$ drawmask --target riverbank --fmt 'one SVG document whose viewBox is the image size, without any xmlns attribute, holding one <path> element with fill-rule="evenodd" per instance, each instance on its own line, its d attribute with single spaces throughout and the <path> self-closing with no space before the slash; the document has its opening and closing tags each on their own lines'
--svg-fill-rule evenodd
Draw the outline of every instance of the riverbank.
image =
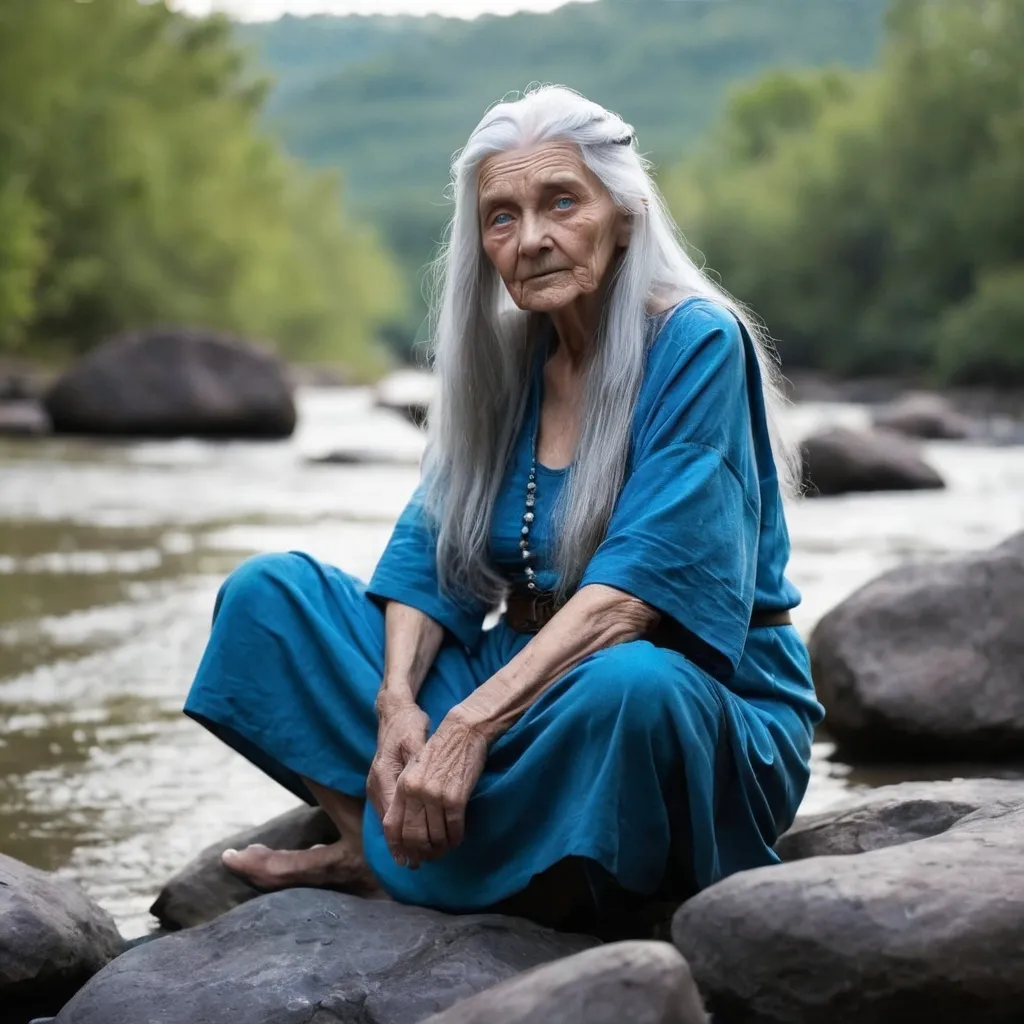
<svg viewBox="0 0 1024 1024">
<path fill-rule="evenodd" d="M 398 416 L 376 408 L 368 389 L 299 389 L 299 428 L 290 439 L 274 442 L 214 443 L 194 440 L 102 443 L 88 439 L 54 438 L 0 443 L 0 716 L 5 722 L 0 740 L 0 851 L 79 881 L 112 912 L 125 935 L 141 935 L 152 926 L 147 910 L 160 883 L 209 842 L 291 807 L 292 798 L 181 716 L 180 707 L 203 647 L 217 586 L 229 569 L 250 553 L 299 547 L 362 577 L 368 576 L 415 481 L 423 434 Z M 903 560 L 925 560 L 988 546 L 1023 527 L 1024 449 L 937 442 L 926 444 L 927 455 L 948 481 L 946 491 L 865 495 L 798 502 L 788 514 L 794 544 L 791 574 L 805 597 L 794 618 L 806 636 L 821 616 L 859 585 Z M 849 790 L 907 778 L 947 777 L 965 772 L 961 766 L 856 769 L 832 759 L 833 747 L 823 736 L 814 751 L 813 779 L 804 810 L 825 810 Z M 802 433 L 833 422 L 862 423 L 869 413 L 860 405 L 807 403 L 791 409 L 790 426 Z M 357 447 L 404 457 L 406 464 L 316 465 L 308 460 L 338 447 Z"/>
</svg>

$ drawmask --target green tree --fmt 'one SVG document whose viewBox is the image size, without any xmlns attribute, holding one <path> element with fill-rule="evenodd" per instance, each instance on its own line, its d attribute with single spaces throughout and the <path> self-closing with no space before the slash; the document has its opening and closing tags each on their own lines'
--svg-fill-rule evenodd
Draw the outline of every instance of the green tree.
<svg viewBox="0 0 1024 1024">
<path fill-rule="evenodd" d="M 371 342 L 381 326 L 402 313 L 401 287 L 396 272 L 370 229 L 351 223 L 342 210 L 337 177 L 305 173 L 256 128 L 266 88 L 253 77 L 225 19 L 189 20 L 157 4 L 105 0 L 87 5 L 0 0 L 0 181 L 12 183 L 0 197 L 0 223 L 14 227 L 0 245 L 0 338 L 29 352 L 85 349 L 113 331 L 160 322 L 219 327 L 270 340 L 293 358 L 342 358 L 359 371 L 372 372 L 382 358 Z"/>
<path fill-rule="evenodd" d="M 666 176 L 666 188 L 680 220 L 729 288 L 751 303 L 766 318 L 790 364 L 816 366 L 842 373 L 896 372 L 949 380 L 1019 381 L 1024 370 L 1024 332 L 1018 293 L 1024 256 L 1024 0 L 897 0 L 891 12 L 887 41 L 878 70 L 853 77 L 772 75 L 734 97 L 706 152 Z"/>
</svg>

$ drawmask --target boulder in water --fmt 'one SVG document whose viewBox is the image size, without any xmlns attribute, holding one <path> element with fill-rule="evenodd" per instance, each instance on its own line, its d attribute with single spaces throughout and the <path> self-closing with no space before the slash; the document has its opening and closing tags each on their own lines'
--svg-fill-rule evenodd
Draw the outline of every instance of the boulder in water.
<svg viewBox="0 0 1024 1024">
<path fill-rule="evenodd" d="M 296 410 L 286 369 L 274 355 L 239 339 L 204 331 L 154 329 L 117 336 L 86 355 L 52 385 L 44 401 L 57 433 L 158 437 L 275 438 L 290 436 L 296 424 Z"/>
<path fill-rule="evenodd" d="M 383 900 L 369 900 L 325 890 L 293 889 L 262 896 L 204 925 L 130 949 L 98 975 L 57 1015 L 56 1024 L 136 1024 L 153 1019 L 165 1024 L 305 1024 L 335 1022 L 351 1024 L 419 1024 L 425 1017 L 534 966 L 590 948 L 596 941 L 582 936 L 557 933 L 522 920 L 491 915 L 453 916 Z"/>
<path fill-rule="evenodd" d="M 708 1021 L 685 959 L 668 943 L 648 941 L 619 942 L 583 952 L 531 970 L 461 1002 L 427 1020 L 424 1024 L 619 1024 L 704 1024 Z"/>
<path fill-rule="evenodd" d="M 26 1020 L 34 1014 L 54 1012 L 96 972 L 120 953 L 124 945 L 112 918 L 70 881 L 29 866 L 0 853 L 0 1009 L 0 1020 Z"/>
<path fill-rule="evenodd" d="M 958 410 L 949 400 L 938 394 L 927 392 L 911 392 L 876 411 L 873 420 L 875 427 L 908 436 L 925 439 L 960 440 L 977 436 L 980 430 L 973 420 Z"/>
<path fill-rule="evenodd" d="M 227 849 L 242 849 L 253 844 L 262 844 L 274 849 L 298 850 L 336 841 L 338 837 L 337 829 L 322 809 L 303 805 L 252 828 L 234 834 L 205 848 L 165 884 L 150 910 L 164 928 L 174 930 L 203 924 L 258 896 L 260 892 L 222 865 L 221 854 Z"/>
<path fill-rule="evenodd" d="M 818 696 L 827 710 L 826 728 L 849 756 L 896 759 L 1021 759 L 1024 755 L 1024 536 L 1024 532 L 992 549 L 935 562 L 900 566 L 866 585 L 822 618 L 809 642 Z"/>
<path fill-rule="evenodd" d="M 943 479 L 921 456 L 917 446 L 907 439 L 895 433 L 873 430 L 860 431 L 847 428 L 833 428 L 810 437 L 803 442 L 803 474 L 808 496 L 825 496 L 859 492 L 941 489 L 945 486 Z"/>
<path fill-rule="evenodd" d="M 924 782 L 906 782 L 885 786 L 859 794 L 838 807 L 823 813 L 798 816 L 792 827 L 778 840 L 775 849 L 785 862 L 818 856 L 851 855 L 903 844 L 938 835 L 980 809 L 994 815 L 1002 808 L 1010 810 L 1024 803 L 1024 779 L 972 778 Z"/>
<path fill-rule="evenodd" d="M 673 939 L 687 960 L 715 1018 L 733 1024 L 898 1024 L 918 1020 L 936 1024 L 1007 1024 L 1020 1019 L 1024 993 L 1024 793 L 1016 803 L 1002 800 L 965 816 L 937 835 L 854 855 L 812 857 L 733 875 L 694 897 L 678 911 L 673 922 Z"/>
</svg>

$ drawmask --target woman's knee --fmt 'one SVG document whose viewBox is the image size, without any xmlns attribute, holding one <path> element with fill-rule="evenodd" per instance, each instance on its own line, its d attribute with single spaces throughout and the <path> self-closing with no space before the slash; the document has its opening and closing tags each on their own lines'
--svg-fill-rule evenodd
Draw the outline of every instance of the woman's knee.
<svg viewBox="0 0 1024 1024">
<path fill-rule="evenodd" d="M 301 579 L 312 567 L 309 557 L 297 552 L 280 552 L 255 555 L 249 558 L 233 570 L 221 585 L 215 607 L 215 616 L 221 612 L 225 605 L 251 607 L 264 605 L 276 593 L 280 592 L 282 585 Z"/>
<path fill-rule="evenodd" d="M 633 722 L 641 725 L 666 721 L 666 713 L 671 706 L 678 703 L 688 687 L 686 665 L 681 665 L 677 656 L 646 641 L 636 641 L 612 647 L 597 653 L 588 661 L 585 678 L 580 681 L 585 686 L 592 705 L 620 716 L 624 714 Z"/>
</svg>

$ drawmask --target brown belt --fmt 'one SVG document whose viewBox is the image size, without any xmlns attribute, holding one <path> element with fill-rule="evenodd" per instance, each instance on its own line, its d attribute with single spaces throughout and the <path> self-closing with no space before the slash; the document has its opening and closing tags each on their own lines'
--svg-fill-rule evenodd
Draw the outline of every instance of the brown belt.
<svg viewBox="0 0 1024 1024">
<path fill-rule="evenodd" d="M 536 633 L 552 619 L 561 606 L 557 604 L 554 593 L 547 591 L 531 592 L 527 590 L 515 589 L 509 594 L 504 618 L 507 625 L 516 632 L 529 633 Z M 790 611 L 755 610 L 751 617 L 749 628 L 754 629 L 793 624 Z"/>
</svg>

